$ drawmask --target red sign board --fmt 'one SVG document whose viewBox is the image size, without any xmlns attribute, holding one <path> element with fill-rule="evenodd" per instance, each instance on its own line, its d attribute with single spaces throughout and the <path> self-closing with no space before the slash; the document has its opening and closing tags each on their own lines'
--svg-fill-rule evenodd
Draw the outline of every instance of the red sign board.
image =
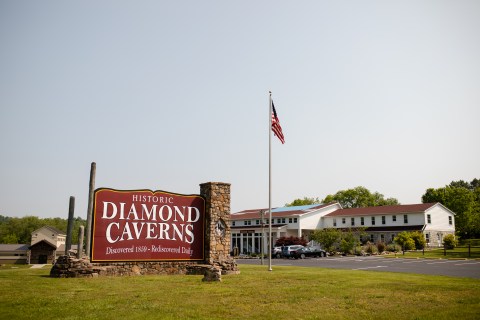
<svg viewBox="0 0 480 320">
<path fill-rule="evenodd" d="M 183 260 L 204 260 L 205 204 L 205 199 L 198 195 L 183 195 L 160 191 L 142 190 L 118 190 L 102 188 L 95 190 L 92 235 L 91 259 L 93 262 L 108 261 L 160 261 Z"/>
</svg>

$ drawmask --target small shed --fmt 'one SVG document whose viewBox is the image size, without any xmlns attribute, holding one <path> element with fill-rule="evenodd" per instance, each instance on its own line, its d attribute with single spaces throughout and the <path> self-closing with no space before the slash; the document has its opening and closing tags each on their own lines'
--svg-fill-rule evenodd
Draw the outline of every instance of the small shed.
<svg viewBox="0 0 480 320">
<path fill-rule="evenodd" d="M 34 244 L 29 247 L 30 253 L 30 264 L 50 264 L 55 261 L 57 246 L 53 244 L 46 240 L 42 240 Z"/>
</svg>

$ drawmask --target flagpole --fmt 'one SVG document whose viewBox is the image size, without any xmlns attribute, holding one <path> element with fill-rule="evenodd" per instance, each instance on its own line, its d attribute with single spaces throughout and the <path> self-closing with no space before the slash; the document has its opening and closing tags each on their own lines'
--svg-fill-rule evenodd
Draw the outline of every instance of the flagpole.
<svg viewBox="0 0 480 320">
<path fill-rule="evenodd" d="M 268 129 L 269 135 L 269 236 L 268 240 L 269 246 L 268 244 L 269 254 L 269 271 L 272 271 L 272 223 L 271 200 L 271 142 L 272 120 L 272 93 L 273 92 L 269 91 L 269 125 Z"/>
</svg>

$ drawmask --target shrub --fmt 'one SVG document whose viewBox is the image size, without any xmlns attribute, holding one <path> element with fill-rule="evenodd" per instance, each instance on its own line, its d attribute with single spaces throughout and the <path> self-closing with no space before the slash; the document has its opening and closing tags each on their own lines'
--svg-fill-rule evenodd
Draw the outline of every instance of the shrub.
<svg viewBox="0 0 480 320">
<path fill-rule="evenodd" d="M 377 246 L 369 242 L 368 241 L 366 245 L 365 245 L 363 250 L 368 254 L 376 254 L 378 251 Z"/>
<path fill-rule="evenodd" d="M 383 253 L 385 251 L 386 247 L 385 243 L 383 242 L 377 242 L 376 246 L 379 253 Z"/>
<path fill-rule="evenodd" d="M 354 247 L 354 243 L 350 242 L 345 239 L 342 239 L 340 242 L 340 251 L 345 254 L 349 254 L 352 253 Z"/>
<path fill-rule="evenodd" d="M 386 250 L 390 252 L 398 252 L 402 251 L 402 250 L 401 246 L 397 245 L 397 244 L 392 243 L 388 245 L 387 246 Z"/>
<path fill-rule="evenodd" d="M 354 249 L 355 256 L 356 255 L 362 255 L 363 250 L 362 246 L 356 246 Z"/>
<path fill-rule="evenodd" d="M 443 239 L 443 245 L 444 245 L 446 249 L 454 249 L 457 245 L 458 244 L 456 238 L 455 240 L 455 236 L 452 234 L 447 234 Z"/>
</svg>

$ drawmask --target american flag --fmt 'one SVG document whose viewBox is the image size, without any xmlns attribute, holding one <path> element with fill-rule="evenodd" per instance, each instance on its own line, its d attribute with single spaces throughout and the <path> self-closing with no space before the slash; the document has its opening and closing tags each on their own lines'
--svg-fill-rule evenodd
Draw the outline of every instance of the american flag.
<svg viewBox="0 0 480 320">
<path fill-rule="evenodd" d="M 283 145 L 285 142 L 285 141 L 281 126 L 272 100 L 272 131 L 274 132 L 275 136 L 277 136 Z"/>
</svg>

